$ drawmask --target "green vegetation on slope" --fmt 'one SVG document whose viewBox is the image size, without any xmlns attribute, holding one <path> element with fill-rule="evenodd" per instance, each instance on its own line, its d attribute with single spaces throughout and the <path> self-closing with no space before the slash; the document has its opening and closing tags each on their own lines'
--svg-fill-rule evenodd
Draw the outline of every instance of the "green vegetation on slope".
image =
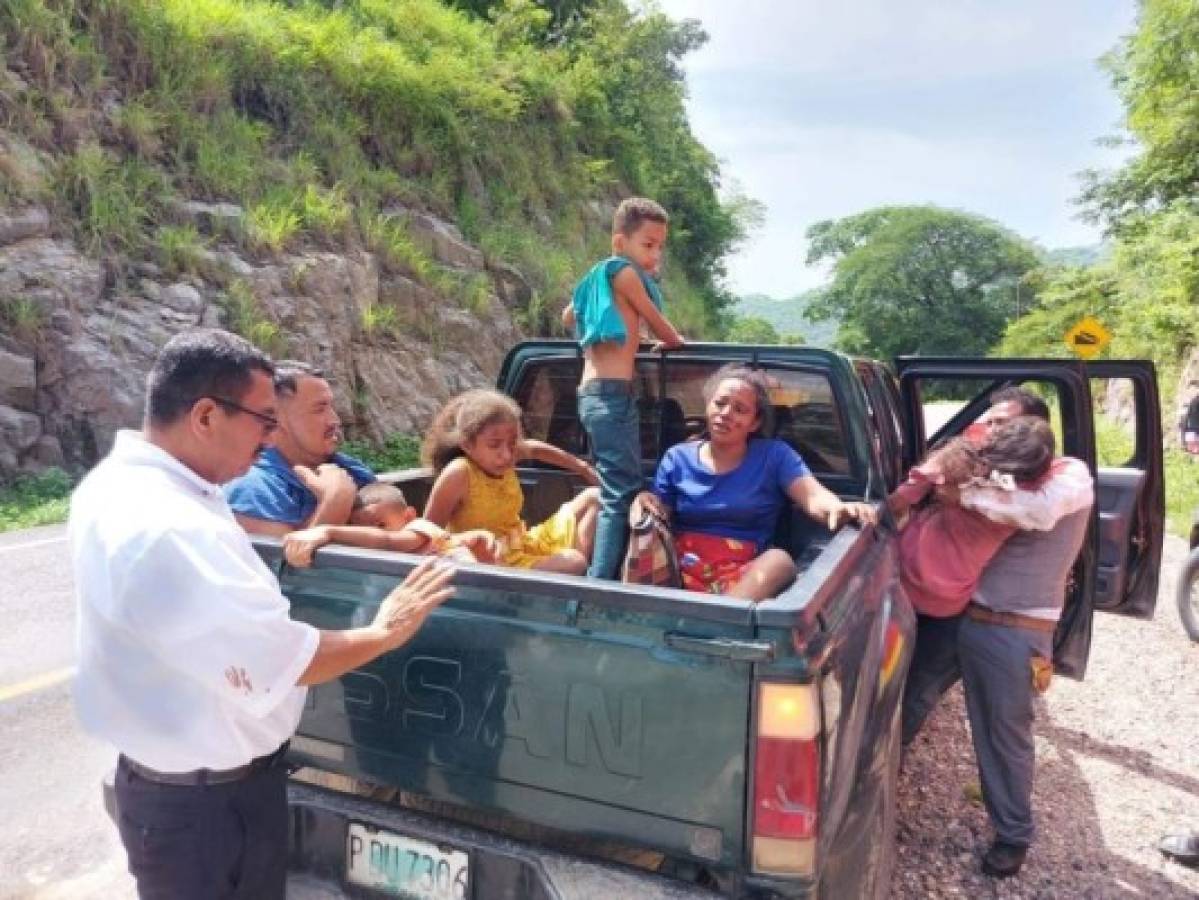
<svg viewBox="0 0 1199 900">
<path fill-rule="evenodd" d="M 277 253 L 301 242 L 339 245 L 358 241 L 380 252 L 387 263 L 453 295 L 453 285 L 384 213 L 397 204 L 425 207 L 458 223 L 492 258 L 517 265 L 535 288 L 524 322 L 534 333 L 548 330 L 572 283 L 608 242 L 589 205 L 630 191 L 656 197 L 673 216 L 667 299 L 685 333 L 715 334 L 728 299 L 721 285 L 723 258 L 742 234 L 736 214 L 719 199 L 716 159 L 692 136 L 683 105 L 685 89 L 679 59 L 706 39 L 695 22 L 676 23 L 658 12 L 634 13 L 620 0 L 562 6 L 570 15 L 562 19 L 528 0 L 508 0 L 483 19 L 432 0 L 360 0 L 280 3 L 263 0 L 0 0 L 0 49 L 29 88 L 0 92 L 0 126 L 57 158 L 49 178 L 39 182 L 14 154 L 0 155 L 0 204 L 49 198 L 89 251 L 110 257 L 154 255 L 178 259 L 180 234 L 165 232 L 170 199 L 183 197 L 234 201 L 247 211 L 240 239 L 248 252 Z"/>
</svg>

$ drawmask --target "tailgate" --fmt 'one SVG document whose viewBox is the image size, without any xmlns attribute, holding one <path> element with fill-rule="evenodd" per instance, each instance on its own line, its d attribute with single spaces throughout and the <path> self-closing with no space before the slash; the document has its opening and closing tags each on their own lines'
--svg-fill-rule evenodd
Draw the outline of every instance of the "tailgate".
<svg viewBox="0 0 1199 900">
<path fill-rule="evenodd" d="M 552 828 L 730 866 L 741 861 L 751 673 L 756 646 L 748 606 L 674 591 L 640 591 L 622 584 L 471 565 L 458 572 L 456 598 L 437 612 L 410 644 L 337 681 L 311 689 L 293 753 L 296 761 L 473 808 L 492 810 Z M 313 570 L 282 570 L 280 580 L 295 617 L 323 628 L 345 628 L 369 623 L 379 600 L 417 558 L 343 549 L 322 551 Z"/>
</svg>

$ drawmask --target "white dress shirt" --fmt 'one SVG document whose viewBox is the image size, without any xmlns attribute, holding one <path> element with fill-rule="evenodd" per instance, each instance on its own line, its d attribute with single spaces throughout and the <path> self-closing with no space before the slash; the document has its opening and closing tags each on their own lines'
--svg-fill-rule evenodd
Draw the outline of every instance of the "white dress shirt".
<svg viewBox="0 0 1199 900">
<path fill-rule="evenodd" d="M 221 490 L 135 431 L 121 431 L 110 453 L 83 481 L 72 497 L 68 529 L 77 598 L 78 671 L 74 686 L 77 711 L 84 728 L 139 763 L 164 772 L 235 768 L 274 750 L 295 732 L 307 691 L 295 684 L 315 654 L 320 632 L 290 618 L 288 601 L 230 512 Z"/>
</svg>

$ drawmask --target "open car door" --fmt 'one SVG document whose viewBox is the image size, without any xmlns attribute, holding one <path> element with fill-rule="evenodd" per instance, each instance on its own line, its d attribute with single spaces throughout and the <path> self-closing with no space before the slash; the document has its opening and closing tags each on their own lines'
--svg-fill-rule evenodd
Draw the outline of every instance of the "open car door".
<svg viewBox="0 0 1199 900">
<path fill-rule="evenodd" d="M 1084 460 L 1095 474 L 1097 501 L 1092 526 L 1073 571 L 1054 643 L 1054 667 L 1063 675 L 1082 678 L 1089 653 L 1092 609 L 1150 618 L 1155 603 L 1164 524 L 1164 495 L 1160 412 L 1154 367 L 1143 361 L 1082 362 L 1070 360 L 900 357 L 896 362 L 905 422 L 905 466 L 918 462 L 931 444 L 964 431 L 989 407 L 992 392 L 1010 385 L 1024 385 L 1047 397 L 1063 453 Z M 1100 390 L 1099 403 L 1093 401 L 1093 389 Z"/>
<path fill-rule="evenodd" d="M 1158 590 L 1165 524 L 1165 503 L 1162 424 L 1156 375 L 1153 363 L 1146 361 L 1105 361 L 1085 363 L 1095 399 L 1104 398 L 1103 410 L 1096 408 L 1097 444 L 1098 567 L 1093 604 L 1095 609 L 1148 619 L 1153 616 Z"/>
</svg>

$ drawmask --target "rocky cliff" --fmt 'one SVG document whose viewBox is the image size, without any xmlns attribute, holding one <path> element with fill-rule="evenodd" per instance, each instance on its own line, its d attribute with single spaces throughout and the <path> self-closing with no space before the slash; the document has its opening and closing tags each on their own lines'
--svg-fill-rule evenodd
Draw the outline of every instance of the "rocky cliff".
<svg viewBox="0 0 1199 900">
<path fill-rule="evenodd" d="M 512 311 L 528 301 L 529 288 L 517 270 L 489 262 L 479 249 L 467 243 L 454 225 L 419 210 L 397 207 L 389 210 L 443 270 L 483 286 L 468 310 L 412 278 L 389 270 L 369 250 L 307 250 L 264 259 L 246 258 L 235 243 L 222 239 L 243 215 L 237 205 L 180 202 L 173 209 L 174 218 L 207 238 L 193 273 L 171 276 L 157 262 L 139 261 L 117 272 L 60 234 L 43 206 L 0 209 L 0 292 L 5 328 L 0 337 L 0 478 L 57 465 L 78 471 L 90 466 L 107 450 L 117 429 L 140 423 L 145 376 L 159 348 L 174 333 L 194 326 L 228 326 L 237 309 L 230 304 L 231 293 L 252 304 L 278 354 L 305 360 L 325 369 L 334 384 L 339 410 L 351 434 L 380 440 L 396 431 L 420 431 L 443 400 L 463 389 L 492 382 L 506 350 L 521 337 Z"/>
</svg>

